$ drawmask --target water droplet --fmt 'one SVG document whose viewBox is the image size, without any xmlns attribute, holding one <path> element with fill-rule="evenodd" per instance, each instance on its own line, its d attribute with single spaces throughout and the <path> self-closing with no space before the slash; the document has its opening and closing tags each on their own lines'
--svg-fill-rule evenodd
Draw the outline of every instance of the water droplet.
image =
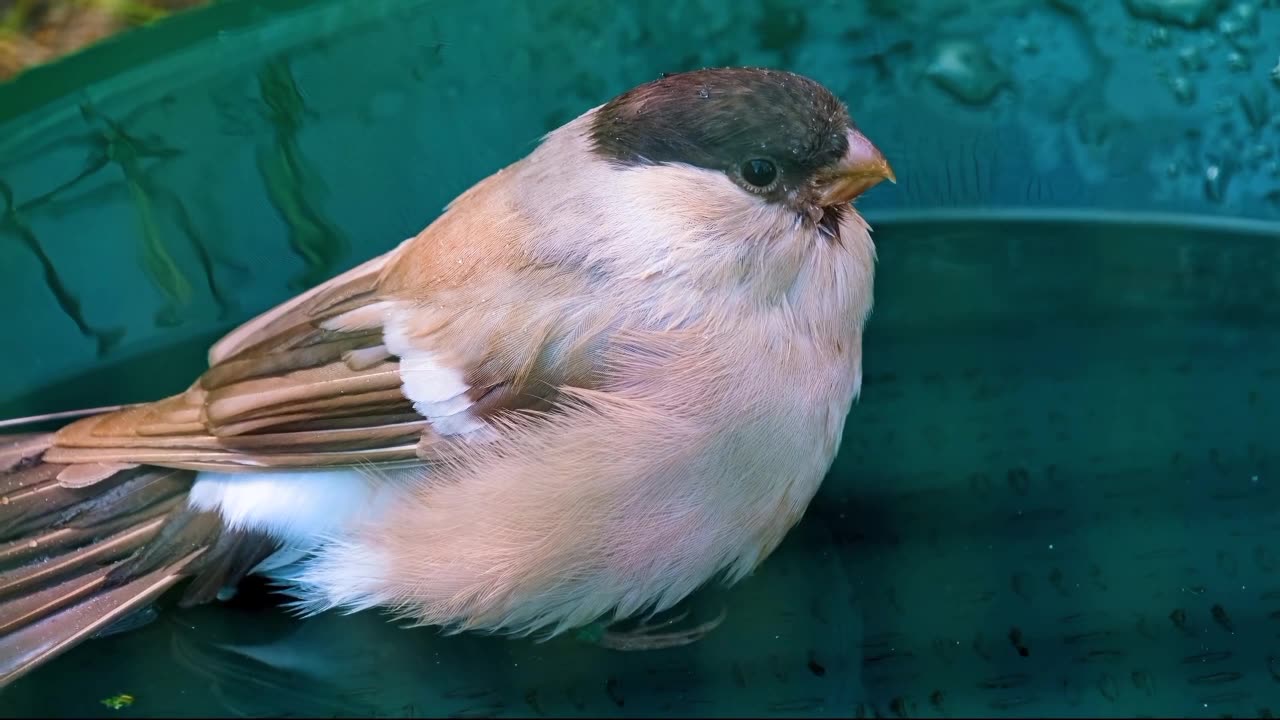
<svg viewBox="0 0 1280 720">
<path fill-rule="evenodd" d="M 1193 46 L 1188 46 L 1179 50 L 1178 55 L 1179 61 L 1183 68 L 1188 71 L 1203 71 L 1207 69 L 1208 63 L 1200 49 Z"/>
<path fill-rule="evenodd" d="M 1196 91 L 1194 86 L 1189 79 L 1183 76 L 1174 77 L 1170 82 L 1170 86 L 1178 102 L 1183 105 L 1190 105 L 1194 103 L 1196 99 Z"/>
<path fill-rule="evenodd" d="M 1258 33 L 1260 28 L 1258 13 L 1254 7 L 1246 3 L 1240 3 L 1233 8 L 1228 16 L 1219 23 L 1219 32 L 1236 43 L 1240 43 L 1246 35 L 1254 35 Z"/>
<path fill-rule="evenodd" d="M 925 71 L 927 76 L 937 85 L 956 99 L 967 104 L 980 105 L 990 101 L 1007 81 L 1004 74 L 991 57 L 987 48 L 972 40 L 951 40 L 939 44 L 935 50 L 933 59 Z"/>
<path fill-rule="evenodd" d="M 1229 177 L 1223 170 L 1221 166 L 1214 164 L 1206 167 L 1204 178 L 1204 190 L 1206 198 L 1215 203 L 1222 202 Z"/>
</svg>

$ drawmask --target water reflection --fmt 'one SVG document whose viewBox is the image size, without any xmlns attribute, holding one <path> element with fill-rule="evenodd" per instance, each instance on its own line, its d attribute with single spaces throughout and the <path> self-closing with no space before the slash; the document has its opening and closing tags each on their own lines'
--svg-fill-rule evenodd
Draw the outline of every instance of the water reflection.
<svg viewBox="0 0 1280 720">
<path fill-rule="evenodd" d="M 276 58 L 265 65 L 258 77 L 262 98 L 267 107 L 267 119 L 275 131 L 273 139 L 257 151 L 257 163 L 268 198 L 288 225 L 290 245 L 305 263 L 306 271 L 292 281 L 291 287 L 300 291 L 316 285 L 334 275 L 340 262 L 347 259 L 349 244 L 338 228 L 326 217 L 322 207 L 328 200 L 327 188 L 320 174 L 306 159 L 298 139 L 308 112 L 286 58 Z"/>
</svg>

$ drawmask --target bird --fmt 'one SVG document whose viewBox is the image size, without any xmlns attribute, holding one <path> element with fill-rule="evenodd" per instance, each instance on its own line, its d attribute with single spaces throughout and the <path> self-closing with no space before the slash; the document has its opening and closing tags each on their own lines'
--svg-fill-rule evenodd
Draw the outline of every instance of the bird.
<svg viewBox="0 0 1280 720">
<path fill-rule="evenodd" d="M 208 368 L 178 395 L 82 416 L 53 431 L 0 438 L 0 686 L 9 683 L 174 592 L 183 607 L 225 599 L 251 574 L 268 580 L 299 614 L 370 611 L 447 633 L 472 632 L 544 637 L 667 610 L 713 580 L 732 587 L 765 561 L 804 513 L 831 467 L 862 384 L 862 337 L 872 309 L 876 246 L 853 201 L 894 174 L 884 155 L 856 125 L 847 105 L 819 81 L 789 71 L 756 67 L 714 67 L 669 74 L 633 87 L 545 134 L 528 153 L 460 193 L 418 234 L 247 321 L 209 347 Z"/>
</svg>

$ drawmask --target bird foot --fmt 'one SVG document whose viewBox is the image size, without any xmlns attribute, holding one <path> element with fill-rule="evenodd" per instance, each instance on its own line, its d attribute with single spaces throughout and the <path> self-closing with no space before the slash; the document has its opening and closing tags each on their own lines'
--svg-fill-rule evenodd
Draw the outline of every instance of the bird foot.
<svg viewBox="0 0 1280 720">
<path fill-rule="evenodd" d="M 658 622 L 647 619 L 639 621 L 636 627 L 626 630 L 612 630 L 610 625 L 596 623 L 583 629 L 579 634 L 580 639 L 608 649 L 624 651 L 660 650 L 685 646 L 698 641 L 717 628 L 727 616 L 727 609 L 722 607 L 716 617 L 685 630 L 662 631 L 683 621 L 690 615 L 687 610 L 672 618 Z"/>
</svg>

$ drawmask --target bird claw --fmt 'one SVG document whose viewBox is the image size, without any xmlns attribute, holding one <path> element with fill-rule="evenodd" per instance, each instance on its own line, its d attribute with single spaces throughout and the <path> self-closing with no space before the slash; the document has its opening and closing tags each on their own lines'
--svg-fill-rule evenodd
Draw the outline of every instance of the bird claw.
<svg viewBox="0 0 1280 720">
<path fill-rule="evenodd" d="M 579 634 L 581 638 L 605 648 L 620 651 L 636 651 L 669 649 L 689 645 L 701 639 L 714 630 L 722 623 L 727 614 L 727 609 L 722 607 L 716 617 L 685 630 L 666 632 L 659 632 L 685 620 L 689 614 L 687 610 L 672 618 L 657 622 L 646 619 L 640 621 L 635 628 L 623 631 L 611 630 L 606 626 L 597 626 L 594 632 L 589 631 Z"/>
</svg>

